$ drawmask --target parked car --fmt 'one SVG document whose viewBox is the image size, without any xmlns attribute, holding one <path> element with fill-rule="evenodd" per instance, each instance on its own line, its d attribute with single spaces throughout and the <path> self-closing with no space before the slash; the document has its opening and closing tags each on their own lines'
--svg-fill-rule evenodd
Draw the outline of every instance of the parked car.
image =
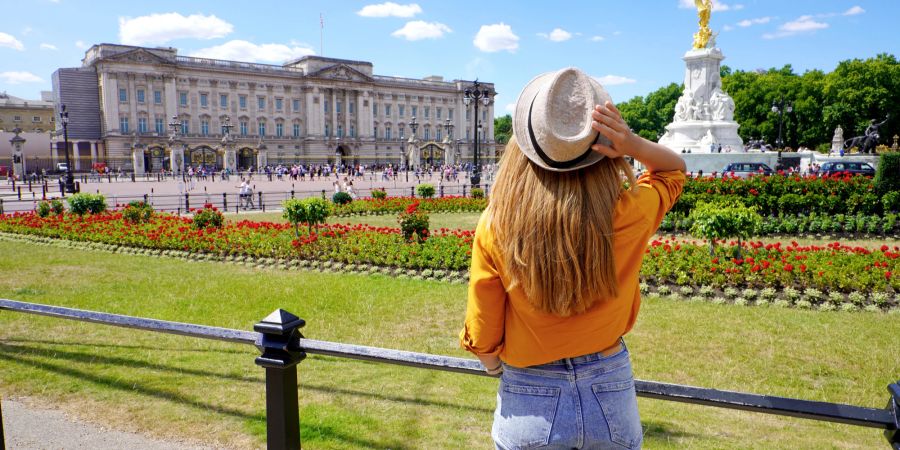
<svg viewBox="0 0 900 450">
<path fill-rule="evenodd" d="M 57 163 L 56 166 L 56 172 L 59 173 L 65 173 L 68 171 L 68 167 L 66 163 Z"/>
<path fill-rule="evenodd" d="M 726 166 L 723 171 L 723 175 L 726 174 L 744 178 L 746 178 L 752 175 L 772 175 L 774 172 L 769 166 L 763 163 L 751 162 L 738 162 L 734 163 L 731 163 Z"/>
<path fill-rule="evenodd" d="M 822 176 L 829 176 L 835 174 L 844 174 L 842 173 L 857 174 L 867 176 L 875 176 L 875 169 L 867 163 L 863 162 L 841 161 L 833 161 L 822 164 L 819 173 Z"/>
</svg>

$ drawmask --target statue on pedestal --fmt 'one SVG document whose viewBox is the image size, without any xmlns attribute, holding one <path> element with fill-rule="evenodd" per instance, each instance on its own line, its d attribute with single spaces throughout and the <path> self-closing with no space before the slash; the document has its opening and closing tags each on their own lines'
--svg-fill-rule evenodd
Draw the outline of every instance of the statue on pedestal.
<svg viewBox="0 0 900 450">
<path fill-rule="evenodd" d="M 706 48 L 712 35 L 712 33 L 708 25 L 712 8 L 712 0 L 693 0 L 698 10 L 699 24 L 699 31 L 693 35 L 694 39 L 693 44 L 693 49 L 701 49 Z"/>
</svg>

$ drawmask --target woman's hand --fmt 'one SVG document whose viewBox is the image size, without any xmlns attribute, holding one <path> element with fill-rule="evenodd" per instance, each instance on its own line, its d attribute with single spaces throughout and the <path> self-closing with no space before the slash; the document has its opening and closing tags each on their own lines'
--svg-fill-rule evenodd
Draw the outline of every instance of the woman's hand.
<svg viewBox="0 0 900 450">
<path fill-rule="evenodd" d="M 594 144 L 591 148 L 607 157 L 616 158 L 631 155 L 631 151 L 635 145 L 635 136 L 632 132 L 616 107 L 611 102 L 607 102 L 603 105 L 596 105 L 592 113 L 592 127 L 612 142 L 612 147 L 601 144 Z"/>
</svg>

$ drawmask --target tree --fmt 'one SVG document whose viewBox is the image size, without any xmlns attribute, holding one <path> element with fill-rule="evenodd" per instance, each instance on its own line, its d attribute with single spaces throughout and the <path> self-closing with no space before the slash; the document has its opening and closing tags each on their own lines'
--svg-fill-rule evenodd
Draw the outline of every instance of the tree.
<svg viewBox="0 0 900 450">
<path fill-rule="evenodd" d="M 494 122 L 494 137 L 496 142 L 502 144 L 506 144 L 509 140 L 512 134 L 512 119 L 510 114 L 499 117 L 495 117 Z"/>
<path fill-rule="evenodd" d="M 739 202 L 721 203 L 712 203 L 700 202 L 694 208 L 688 217 L 693 222 L 691 234 L 710 240 L 710 254 L 715 255 L 715 239 L 737 238 L 738 244 L 735 257 L 740 258 L 741 239 L 746 239 L 753 236 L 762 225 L 762 217 L 756 212 L 755 207 L 748 207 Z"/>
<path fill-rule="evenodd" d="M 681 85 L 672 83 L 667 86 L 660 88 L 644 97 L 638 96 L 616 105 L 625 120 L 635 133 L 650 140 L 657 141 L 657 136 L 665 132 L 665 126 L 671 122 L 674 116 L 674 107 L 683 90 Z"/>
</svg>

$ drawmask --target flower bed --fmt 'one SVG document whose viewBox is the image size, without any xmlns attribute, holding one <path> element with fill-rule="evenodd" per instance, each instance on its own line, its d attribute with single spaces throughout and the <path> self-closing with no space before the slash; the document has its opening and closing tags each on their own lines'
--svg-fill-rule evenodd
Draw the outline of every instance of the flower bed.
<svg viewBox="0 0 900 450">
<path fill-rule="evenodd" d="M 140 225 L 126 222 L 119 211 L 92 215 L 53 215 L 42 218 L 33 212 L 0 216 L 0 232 L 85 242 L 109 250 L 246 263 L 354 271 L 443 279 L 449 275 L 461 280 L 469 266 L 474 231 L 440 229 L 432 230 L 424 243 L 412 243 L 404 239 L 399 228 L 331 224 L 297 237 L 291 224 L 245 221 L 224 224 L 221 228 L 192 228 L 190 219 L 159 213 Z M 877 249 L 845 246 L 837 242 L 823 246 L 756 242 L 742 243 L 740 256 L 736 255 L 737 242 L 721 243 L 712 257 L 706 242 L 666 239 L 651 242 L 641 271 L 643 291 L 650 292 L 650 286 L 657 286 L 656 294 L 728 300 L 738 303 L 754 300 L 785 301 L 798 306 L 832 305 L 846 309 L 864 307 L 882 309 L 897 305 L 900 297 L 900 278 L 895 276 L 900 268 L 900 247 L 884 245 Z"/>
<path fill-rule="evenodd" d="M 396 214 L 405 211 L 412 203 L 419 203 L 418 209 L 426 213 L 482 212 L 487 205 L 487 200 L 483 198 L 473 198 L 457 196 L 448 196 L 444 197 L 424 199 L 412 197 L 389 197 L 381 199 L 371 198 L 360 199 L 344 205 L 334 205 L 332 216 Z"/>
</svg>

